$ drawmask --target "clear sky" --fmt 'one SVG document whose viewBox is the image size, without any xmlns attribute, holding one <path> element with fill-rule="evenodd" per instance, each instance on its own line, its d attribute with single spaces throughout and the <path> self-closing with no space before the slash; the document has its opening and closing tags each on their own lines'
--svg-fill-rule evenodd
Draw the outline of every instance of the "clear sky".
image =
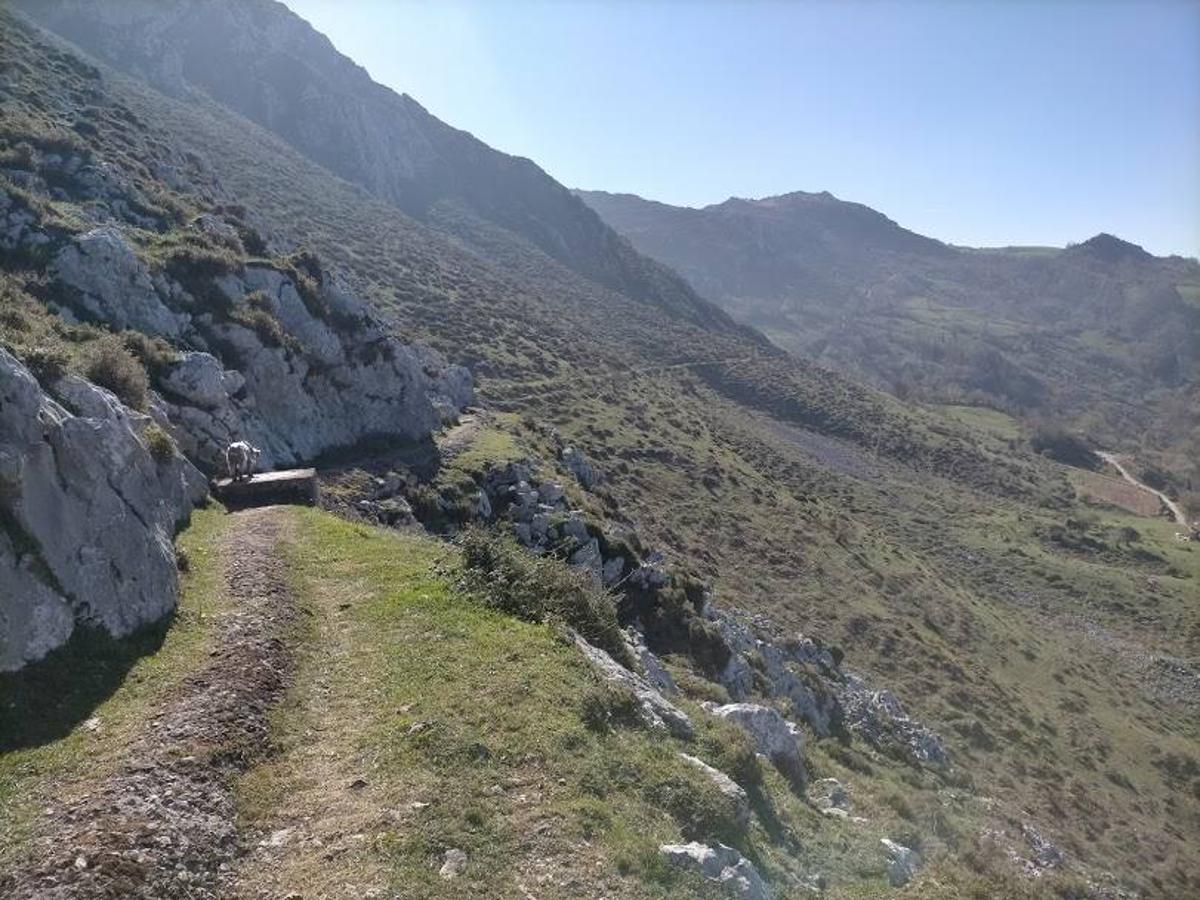
<svg viewBox="0 0 1200 900">
<path fill-rule="evenodd" d="M 821 191 L 868 204 L 915 231 L 962 245 L 1065 244 L 1108 230 L 1160 254 L 1200 255 L 1200 0 L 883 2 L 686 2 L 679 0 L 285 0 L 378 81 L 414 97 L 435 115 L 506 152 L 529 157 L 567 186 L 630 192 L 677 205 L 701 206 L 731 197 L 761 197 L 796 190 Z"/>
</svg>

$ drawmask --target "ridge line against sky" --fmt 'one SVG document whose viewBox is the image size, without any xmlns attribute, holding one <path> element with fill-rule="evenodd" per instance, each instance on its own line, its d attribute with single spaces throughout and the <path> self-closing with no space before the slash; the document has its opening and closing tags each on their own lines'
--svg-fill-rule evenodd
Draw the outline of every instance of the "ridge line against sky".
<svg viewBox="0 0 1200 900">
<path fill-rule="evenodd" d="M 748 2 L 484 0 L 283 0 L 380 83 L 412 96 L 433 114 L 502 151 L 530 158 L 567 186 L 637 195 L 677 206 L 704 207 L 729 198 L 823 191 L 870 206 L 911 230 L 960 246 L 1065 245 L 1108 231 L 1158 254 L 1200 255 L 1200 1 L 1028 3 L 982 2 Z"/>
</svg>

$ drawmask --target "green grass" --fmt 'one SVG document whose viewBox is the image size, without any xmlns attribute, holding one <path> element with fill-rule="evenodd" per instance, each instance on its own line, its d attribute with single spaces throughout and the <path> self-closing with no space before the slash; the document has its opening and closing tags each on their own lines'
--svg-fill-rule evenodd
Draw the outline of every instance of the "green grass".
<svg viewBox="0 0 1200 900">
<path fill-rule="evenodd" d="M 689 829 L 715 829 L 735 841 L 715 790 L 675 758 L 675 742 L 627 725 L 598 729 L 585 722 L 594 705 L 621 707 L 556 629 L 520 621 L 470 601 L 455 589 L 456 552 L 433 539 L 359 527 L 318 512 L 302 511 L 290 553 L 300 598 L 315 623 L 293 693 L 274 720 L 280 756 L 247 774 L 239 791 L 244 824 L 269 828 L 316 809 L 357 822 L 373 810 L 391 810 L 394 818 L 345 858 L 330 865 L 315 855 L 295 855 L 274 879 L 337 893 L 349 884 L 383 883 L 410 896 L 517 896 L 535 861 L 554 877 L 617 891 L 623 896 L 695 896 L 695 887 L 658 863 L 657 842 L 678 839 L 682 825 L 667 810 L 691 817 Z M 466 851 L 470 860 L 464 879 L 446 883 L 436 873 L 443 853 L 452 846 Z M 344 810 L 339 804 L 348 783 L 360 776 L 367 784 Z"/>
<path fill-rule="evenodd" d="M 195 511 L 190 527 L 180 535 L 178 545 L 189 561 L 189 571 L 183 576 L 180 602 L 175 615 L 161 625 L 150 627 L 125 640 L 115 640 L 94 632 L 77 633 L 67 645 L 18 673 L 0 675 L 0 866 L 17 854 L 30 836 L 34 816 L 50 797 L 71 792 L 105 774 L 144 723 L 159 698 L 204 664 L 227 605 L 219 549 L 228 518 L 215 506 Z M 94 729 L 79 727 L 90 718 L 98 723 Z"/>
<path fill-rule="evenodd" d="M 941 411 L 958 423 L 992 433 L 1004 440 L 1015 440 L 1021 436 L 1021 428 L 1016 419 L 1006 413 L 985 407 L 950 404 L 940 407 Z"/>
<path fill-rule="evenodd" d="M 483 426 L 467 448 L 450 461 L 448 468 L 469 475 L 473 475 L 527 458 L 528 454 L 520 445 L 513 432 L 516 425 L 516 415 L 502 413 L 494 415 L 494 420 Z"/>
</svg>

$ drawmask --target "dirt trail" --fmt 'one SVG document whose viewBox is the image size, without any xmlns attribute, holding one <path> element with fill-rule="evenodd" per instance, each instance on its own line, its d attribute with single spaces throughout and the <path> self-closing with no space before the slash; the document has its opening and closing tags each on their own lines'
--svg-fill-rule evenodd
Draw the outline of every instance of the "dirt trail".
<svg viewBox="0 0 1200 900">
<path fill-rule="evenodd" d="M 1118 470 L 1123 479 L 1140 489 L 1156 496 L 1161 502 L 1172 514 L 1177 524 L 1187 527 L 1188 523 L 1182 508 L 1166 494 L 1147 485 L 1133 476 L 1119 460 L 1115 453 L 1104 451 L 1097 451 L 1098 456 Z"/>
<path fill-rule="evenodd" d="M 488 421 L 487 413 L 483 410 L 476 410 L 462 415 L 456 424 L 437 437 L 436 441 L 439 455 L 443 464 L 448 462 L 470 446 Z"/>
<path fill-rule="evenodd" d="M 48 809 L 29 864 L 0 885 L 0 894 L 13 900 L 55 900 L 59 898 L 213 898 L 220 895 L 218 880 L 238 849 L 231 779 L 268 748 L 268 712 L 285 690 L 294 667 L 285 638 L 297 613 L 276 548 L 288 523 L 283 508 L 270 507 L 237 512 L 225 545 L 225 583 L 235 611 L 229 616 L 207 666 L 184 681 L 152 714 L 116 772 L 85 792 L 59 802 Z"/>
</svg>

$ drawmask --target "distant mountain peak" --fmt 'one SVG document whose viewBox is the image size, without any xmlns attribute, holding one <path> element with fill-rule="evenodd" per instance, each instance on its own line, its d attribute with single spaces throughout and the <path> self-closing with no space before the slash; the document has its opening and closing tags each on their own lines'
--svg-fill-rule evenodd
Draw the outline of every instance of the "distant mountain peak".
<svg viewBox="0 0 1200 900">
<path fill-rule="evenodd" d="M 1102 232 L 1083 242 L 1068 248 L 1069 252 L 1088 255 L 1102 261 L 1115 263 L 1126 260 L 1147 261 L 1155 258 L 1141 246 L 1124 240 L 1108 233 Z"/>
</svg>

